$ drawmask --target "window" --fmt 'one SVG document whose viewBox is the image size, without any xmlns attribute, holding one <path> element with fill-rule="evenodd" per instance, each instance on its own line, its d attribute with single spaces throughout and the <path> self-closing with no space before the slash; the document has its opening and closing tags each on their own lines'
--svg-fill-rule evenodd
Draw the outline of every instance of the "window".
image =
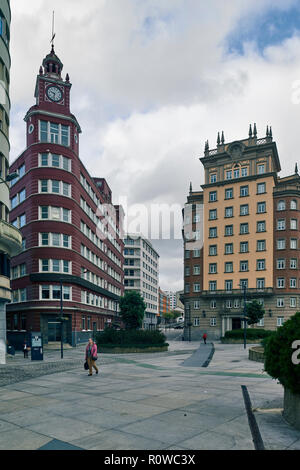
<svg viewBox="0 0 300 470">
<path fill-rule="evenodd" d="M 241 169 L 237 168 L 235 169 L 234 170 L 234 178 L 236 179 L 240 177 L 240 170 Z"/>
<path fill-rule="evenodd" d="M 240 308 L 240 300 L 238 299 L 234 299 L 234 303 L 233 306 L 235 309 Z"/>
<path fill-rule="evenodd" d="M 264 289 L 265 287 L 265 279 L 263 278 L 258 278 L 256 281 L 256 285 L 257 289 Z"/>
<path fill-rule="evenodd" d="M 22 214 L 19 218 L 19 228 L 21 228 L 26 225 L 26 214 Z"/>
<path fill-rule="evenodd" d="M 210 308 L 212 309 L 216 309 L 217 307 L 217 305 L 216 300 L 212 300 L 210 303 Z"/>
<path fill-rule="evenodd" d="M 231 262 L 226 262 L 225 265 L 225 273 L 232 273 L 233 271 L 233 263 Z"/>
<path fill-rule="evenodd" d="M 200 250 L 199 249 L 195 249 L 194 251 L 193 249 L 193 257 L 195 258 L 200 257 Z"/>
<path fill-rule="evenodd" d="M 247 177 L 248 175 L 248 168 L 246 167 L 244 167 L 241 169 L 241 173 L 242 177 Z"/>
<path fill-rule="evenodd" d="M 240 189 L 240 197 L 245 197 L 249 195 L 249 187 L 247 186 L 241 186 Z"/>
<path fill-rule="evenodd" d="M 296 210 L 297 208 L 297 201 L 295 200 L 291 200 L 290 205 L 290 209 L 292 210 Z"/>
<path fill-rule="evenodd" d="M 211 192 L 209 194 L 209 200 L 210 202 L 214 202 L 217 201 L 217 192 L 215 191 Z"/>
<path fill-rule="evenodd" d="M 225 226 L 225 236 L 232 236 L 233 234 L 233 225 L 229 225 Z"/>
<path fill-rule="evenodd" d="M 193 271 L 194 275 L 200 275 L 200 266 L 198 265 L 194 265 Z"/>
<path fill-rule="evenodd" d="M 71 210 L 59 207 L 44 206 L 40 206 L 40 219 L 45 219 L 56 220 L 70 223 L 71 221 Z"/>
<path fill-rule="evenodd" d="M 232 307 L 232 300 L 229 300 L 229 299 L 225 301 L 225 308 L 227 309 L 231 309 Z"/>
<path fill-rule="evenodd" d="M 194 325 L 195 327 L 200 326 L 200 318 L 198 317 L 194 317 Z"/>
<path fill-rule="evenodd" d="M 198 283 L 194 283 L 193 290 L 195 292 L 200 292 L 200 284 Z"/>
<path fill-rule="evenodd" d="M 241 242 L 240 245 L 240 252 L 243 253 L 247 253 L 249 250 L 249 246 L 248 242 Z"/>
<path fill-rule="evenodd" d="M 277 222 L 277 230 L 285 230 L 286 226 L 285 225 L 285 219 L 278 219 Z"/>
<path fill-rule="evenodd" d="M 211 174 L 210 177 L 210 183 L 216 183 L 217 179 L 217 175 L 215 174 Z"/>
<path fill-rule="evenodd" d="M 60 192 L 60 182 L 55 180 L 52 180 L 52 193 L 59 194 Z"/>
<path fill-rule="evenodd" d="M 233 188 L 228 188 L 230 189 L 226 189 L 225 192 L 225 199 L 233 199 Z"/>
<path fill-rule="evenodd" d="M 198 300 L 196 301 L 194 301 L 194 308 L 195 310 L 199 310 L 200 308 L 200 301 Z"/>
<path fill-rule="evenodd" d="M 43 285 L 42 287 L 41 296 L 42 299 L 50 299 L 50 286 Z"/>
<path fill-rule="evenodd" d="M 60 124 L 44 121 L 40 121 L 40 142 L 46 142 L 53 143 L 65 146 L 69 146 L 69 126 L 65 126 Z"/>
<path fill-rule="evenodd" d="M 209 238 L 216 238 L 217 236 L 217 228 L 215 227 L 211 227 L 213 228 L 209 228 Z"/>
<path fill-rule="evenodd" d="M 290 288 L 297 288 L 297 279 L 295 278 L 290 278 Z"/>
<path fill-rule="evenodd" d="M 285 278 L 277 278 L 277 288 L 279 288 L 280 289 L 285 287 Z"/>
<path fill-rule="evenodd" d="M 280 211 L 284 211 L 286 207 L 285 201 L 284 200 L 280 200 L 279 202 L 278 200 L 277 206 L 277 210 Z"/>
<path fill-rule="evenodd" d="M 189 267 L 185 267 L 185 276 L 190 276 L 190 269 Z M 131 271 L 126 270 L 126 275 L 129 275 L 129 272 Z M 134 275 L 134 271 L 132 271 L 133 274 L 131 275 Z"/>
<path fill-rule="evenodd" d="M 217 289 L 217 282 L 215 281 L 210 281 L 209 284 L 209 290 L 212 291 L 216 291 Z"/>
<path fill-rule="evenodd" d="M 261 260 L 257 260 L 257 269 L 258 271 L 262 271 L 266 269 L 266 263 L 264 259 L 259 259 Z"/>
<path fill-rule="evenodd" d="M 280 250 L 284 250 L 286 246 L 286 240 L 284 239 L 277 239 L 277 249 Z"/>
<path fill-rule="evenodd" d="M 211 317 L 210 320 L 210 325 L 211 327 L 215 327 L 217 325 L 217 321 L 216 317 Z"/>
<path fill-rule="evenodd" d="M 217 272 L 217 264 L 215 263 L 210 263 L 209 266 L 209 273 L 212 274 L 216 274 Z"/>
<path fill-rule="evenodd" d="M 229 207 L 225 208 L 225 218 L 229 218 L 233 217 L 233 207 Z"/>
<path fill-rule="evenodd" d="M 290 258 L 290 269 L 297 269 L 297 260 L 296 258 L 292 258 L 291 260 Z"/>
<path fill-rule="evenodd" d="M 239 286 L 241 289 L 246 288 L 247 290 L 248 286 L 248 279 L 241 279 L 240 282 Z"/>
<path fill-rule="evenodd" d="M 209 250 L 209 255 L 212 256 L 216 256 L 217 254 L 217 245 L 210 245 Z"/>
<path fill-rule="evenodd" d="M 249 227 L 248 223 L 242 223 L 244 224 L 240 224 L 240 234 L 248 234 L 249 232 Z"/>
<path fill-rule="evenodd" d="M 266 241 L 264 240 L 258 240 L 257 243 L 257 251 L 265 251 L 266 249 Z"/>
<path fill-rule="evenodd" d="M 277 317 L 277 327 L 279 327 L 283 325 L 284 323 L 284 317 Z"/>
<path fill-rule="evenodd" d="M 209 220 L 216 220 L 217 218 L 217 209 L 213 209 L 215 210 L 210 210 L 209 213 Z"/>
<path fill-rule="evenodd" d="M 249 205 L 247 204 L 245 205 L 241 205 L 240 208 L 240 214 L 241 216 L 245 216 L 249 215 Z"/>
<path fill-rule="evenodd" d="M 262 194 L 266 192 L 266 184 L 264 183 L 258 183 L 257 186 L 257 194 Z"/>
<path fill-rule="evenodd" d="M 228 291 L 232 291 L 233 287 L 233 281 L 231 280 L 225 280 L 225 290 Z"/>
<path fill-rule="evenodd" d="M 286 264 L 285 259 L 277 259 L 277 269 L 280 270 L 285 269 Z"/>
<path fill-rule="evenodd" d="M 258 174 L 264 174 L 266 170 L 265 164 L 259 164 L 258 167 Z"/>
<path fill-rule="evenodd" d="M 290 226 L 291 230 L 297 230 L 297 219 L 291 219 L 290 222 Z"/>
<path fill-rule="evenodd" d="M 247 272 L 249 270 L 248 267 L 248 261 L 240 261 L 240 271 L 243 272 Z"/>
<path fill-rule="evenodd" d="M 190 257 L 190 252 L 189 250 L 185 250 L 185 259 L 191 258 Z M 134 250 L 129 250 L 133 252 L 131 253 L 124 253 L 126 254 L 130 254 L 134 255 Z"/>
<path fill-rule="evenodd" d="M 229 244 L 225 244 L 225 254 L 233 254 L 233 244 L 231 243 Z"/>
<path fill-rule="evenodd" d="M 226 173 L 226 180 L 231 180 L 232 178 L 232 170 L 227 170 Z"/>
<path fill-rule="evenodd" d="M 49 167 L 60 168 L 70 172 L 71 170 L 71 159 L 64 156 L 48 153 L 44 153 L 39 155 L 39 166 L 44 167 Z"/>
<path fill-rule="evenodd" d="M 265 213 L 266 211 L 266 203 L 264 202 L 259 202 L 257 205 L 257 213 Z"/>
<path fill-rule="evenodd" d="M 259 221 L 261 222 L 257 222 L 257 232 L 265 232 L 266 230 L 266 225 L 265 221 Z"/>
<path fill-rule="evenodd" d="M 290 241 L 290 249 L 295 249 L 296 251 L 297 247 L 297 239 L 291 238 Z"/>
<path fill-rule="evenodd" d="M 297 306 L 297 298 L 295 297 L 291 297 L 290 300 L 290 307 L 292 308 L 296 308 Z"/>
</svg>

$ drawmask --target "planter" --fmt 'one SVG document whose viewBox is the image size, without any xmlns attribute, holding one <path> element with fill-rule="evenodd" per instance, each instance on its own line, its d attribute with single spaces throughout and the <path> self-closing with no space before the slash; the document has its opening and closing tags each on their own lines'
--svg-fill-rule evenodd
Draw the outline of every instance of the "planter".
<svg viewBox="0 0 300 470">
<path fill-rule="evenodd" d="M 300 430 L 300 394 L 296 394 L 292 393 L 289 389 L 285 388 L 284 389 L 284 408 L 283 415 L 285 419 L 290 425 L 294 427 L 298 430 Z"/>
<path fill-rule="evenodd" d="M 116 354 L 137 353 L 148 353 L 163 352 L 168 351 L 168 345 L 160 347 L 139 348 L 132 348 L 128 347 L 126 348 L 116 347 L 114 348 L 100 347 L 99 352 L 105 354 Z"/>
<path fill-rule="evenodd" d="M 263 347 L 255 346 L 257 347 L 250 348 L 249 351 L 249 360 L 264 363 L 264 349 Z"/>
</svg>

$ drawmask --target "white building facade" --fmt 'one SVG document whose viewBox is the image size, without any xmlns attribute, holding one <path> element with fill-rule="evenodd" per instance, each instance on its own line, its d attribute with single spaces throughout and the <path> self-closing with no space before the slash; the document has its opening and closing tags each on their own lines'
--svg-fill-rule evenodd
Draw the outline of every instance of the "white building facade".
<svg viewBox="0 0 300 470">
<path fill-rule="evenodd" d="M 146 310 L 143 325 L 143 329 L 155 329 L 157 324 L 157 320 L 159 313 L 159 256 L 157 252 L 153 247 L 150 241 L 141 235 L 132 234 L 128 234 L 124 240 L 125 245 L 124 250 L 124 277 L 125 291 L 135 290 L 139 292 L 143 298 L 146 305 Z"/>
</svg>

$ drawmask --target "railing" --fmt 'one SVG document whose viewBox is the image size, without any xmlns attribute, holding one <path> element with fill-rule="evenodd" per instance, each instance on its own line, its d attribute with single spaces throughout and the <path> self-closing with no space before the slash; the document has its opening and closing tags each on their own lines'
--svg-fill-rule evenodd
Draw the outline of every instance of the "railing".
<svg viewBox="0 0 300 470">
<path fill-rule="evenodd" d="M 224 297 L 232 296 L 236 296 L 238 295 L 243 296 L 243 290 L 241 289 L 234 289 L 230 290 L 226 290 L 206 291 L 202 291 L 201 295 L 206 296 L 216 297 L 217 296 L 226 296 Z M 260 296 L 269 295 L 273 294 L 273 288 L 261 288 L 263 289 L 255 288 L 248 288 L 250 289 L 246 289 L 246 296 L 253 296 L 251 295 Z"/>
</svg>

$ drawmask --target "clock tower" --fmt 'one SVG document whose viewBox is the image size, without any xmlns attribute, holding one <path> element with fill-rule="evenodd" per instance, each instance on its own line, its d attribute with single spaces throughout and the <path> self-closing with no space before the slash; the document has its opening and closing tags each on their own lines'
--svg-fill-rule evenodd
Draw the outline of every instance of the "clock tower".
<svg viewBox="0 0 300 470">
<path fill-rule="evenodd" d="M 61 124 L 69 127 L 69 146 L 78 156 L 79 150 L 79 136 L 81 129 L 75 117 L 70 111 L 70 92 L 72 87 L 68 73 L 64 80 L 62 76 L 63 65 L 60 59 L 55 53 L 53 44 L 51 51 L 44 59 L 36 80 L 35 94 L 36 104 L 29 109 L 24 119 L 27 124 L 27 147 L 31 145 L 42 141 L 41 134 L 41 121 L 50 121 L 54 124 Z M 52 143 L 59 143 L 54 135 Z M 49 137 L 51 138 L 49 129 Z"/>
</svg>

